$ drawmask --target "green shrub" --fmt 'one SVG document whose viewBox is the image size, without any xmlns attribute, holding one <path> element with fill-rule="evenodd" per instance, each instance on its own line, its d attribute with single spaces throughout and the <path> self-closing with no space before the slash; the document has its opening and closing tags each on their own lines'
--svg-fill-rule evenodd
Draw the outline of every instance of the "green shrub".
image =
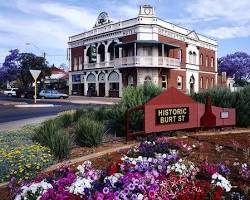
<svg viewBox="0 0 250 200">
<path fill-rule="evenodd" d="M 73 121 L 76 122 L 85 114 L 86 114 L 87 110 L 87 109 L 80 108 L 80 109 L 75 110 L 75 111 L 73 115 Z"/>
<path fill-rule="evenodd" d="M 57 125 L 60 125 L 64 127 L 68 127 L 73 121 L 74 123 L 74 119 L 73 117 L 75 116 L 73 116 L 76 111 L 70 110 L 71 111 L 66 111 L 59 114 L 59 116 L 54 120 L 57 122 L 54 122 L 59 124 Z"/>
<path fill-rule="evenodd" d="M 129 86 L 123 90 L 123 96 L 120 102 L 117 104 L 113 106 L 109 114 L 109 117 L 111 121 L 112 129 L 118 136 L 124 136 L 125 134 L 124 126 L 125 122 L 125 112 L 130 108 L 132 108 L 136 106 L 141 105 L 147 102 L 154 97 L 158 95 L 162 92 L 162 88 L 159 87 L 155 85 L 151 82 L 145 82 L 144 84 L 137 87 Z M 142 111 L 138 111 L 131 114 L 130 117 L 131 120 L 130 127 L 132 131 L 137 131 L 141 130 L 143 122 L 143 113 Z"/>
<path fill-rule="evenodd" d="M 75 128 L 76 136 L 76 140 L 81 146 L 85 146 L 90 147 L 99 145 L 102 141 L 103 136 L 104 132 L 104 126 L 102 122 L 96 121 L 92 119 L 87 117 L 88 116 L 82 116 L 78 121 L 76 125 L 76 130 Z"/>
<path fill-rule="evenodd" d="M 44 122 L 42 126 L 38 129 L 34 137 L 34 140 L 38 142 L 42 145 L 49 147 L 55 158 L 59 159 L 66 158 L 69 154 L 69 153 L 71 146 L 72 140 L 70 136 L 62 129 L 61 130 L 61 125 L 62 121 L 50 120 L 45 122 Z"/>
<path fill-rule="evenodd" d="M 250 86 L 246 86 L 241 90 L 237 92 L 231 92 L 230 90 L 221 88 L 214 88 L 206 91 L 202 93 L 194 94 L 192 94 L 192 98 L 197 101 L 199 102 L 206 103 L 207 97 L 211 96 L 212 100 L 212 104 L 215 106 L 223 107 L 236 108 L 236 125 L 240 127 L 246 127 L 250 126 Z"/>
</svg>

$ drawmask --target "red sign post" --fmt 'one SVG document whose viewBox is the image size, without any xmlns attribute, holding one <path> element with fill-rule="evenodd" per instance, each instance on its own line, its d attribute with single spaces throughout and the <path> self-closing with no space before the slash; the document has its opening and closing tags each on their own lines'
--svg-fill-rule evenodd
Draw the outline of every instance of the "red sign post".
<svg viewBox="0 0 250 200">
<path fill-rule="evenodd" d="M 223 108 L 212 106 L 211 101 L 209 97 L 206 105 L 196 102 L 189 96 L 185 94 L 173 87 L 152 99 L 147 103 L 128 110 L 125 115 L 125 123 L 126 139 L 128 140 L 130 136 L 144 135 L 158 132 L 180 130 L 189 129 L 203 127 L 208 128 L 230 126 L 235 126 L 235 109 L 231 108 Z M 134 112 L 139 110 L 144 110 L 144 123 L 143 130 L 136 132 L 131 132 L 129 129 L 129 118 L 130 113 Z"/>
</svg>

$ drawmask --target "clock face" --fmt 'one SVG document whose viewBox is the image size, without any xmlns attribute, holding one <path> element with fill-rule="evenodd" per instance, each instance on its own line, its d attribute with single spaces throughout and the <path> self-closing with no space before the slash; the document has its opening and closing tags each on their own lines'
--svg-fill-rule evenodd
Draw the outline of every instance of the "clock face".
<svg viewBox="0 0 250 200">
<path fill-rule="evenodd" d="M 108 20 L 108 14 L 106 12 L 102 12 L 98 17 L 98 20 L 97 21 L 99 25 L 101 25 L 107 22 Z"/>
<path fill-rule="evenodd" d="M 151 8 L 145 8 L 144 11 L 145 14 L 148 15 L 151 13 Z"/>
</svg>

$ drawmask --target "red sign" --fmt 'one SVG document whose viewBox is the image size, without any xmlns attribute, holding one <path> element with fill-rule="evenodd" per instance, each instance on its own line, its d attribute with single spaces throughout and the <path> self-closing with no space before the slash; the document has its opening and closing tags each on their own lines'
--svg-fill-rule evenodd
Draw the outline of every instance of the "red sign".
<svg viewBox="0 0 250 200">
<path fill-rule="evenodd" d="M 130 136 L 139 135 L 160 132 L 194 128 L 205 127 L 209 128 L 213 127 L 234 126 L 236 121 L 235 118 L 235 109 L 231 108 L 224 108 L 216 107 L 211 105 L 211 98 L 209 98 L 206 105 L 196 102 L 189 96 L 185 94 L 173 87 L 152 99 L 147 103 L 128 110 L 125 117 L 126 121 L 125 127 L 127 140 Z M 143 130 L 135 133 L 129 131 L 129 114 L 137 110 L 144 110 L 144 125 Z M 228 113 L 227 117 L 221 117 L 224 113 Z"/>
</svg>

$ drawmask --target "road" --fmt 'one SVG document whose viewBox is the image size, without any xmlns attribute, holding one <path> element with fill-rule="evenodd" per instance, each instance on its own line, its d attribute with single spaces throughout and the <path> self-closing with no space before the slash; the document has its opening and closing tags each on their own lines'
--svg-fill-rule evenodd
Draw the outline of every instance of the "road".
<svg viewBox="0 0 250 200">
<path fill-rule="evenodd" d="M 84 104 L 78 103 L 72 103 L 68 100 L 41 100 L 40 99 L 39 104 L 52 104 L 56 105 L 54 107 L 32 108 L 17 108 L 13 106 L 16 104 L 29 104 L 33 103 L 33 99 L 21 99 L 13 97 L 3 96 L 5 95 L 0 94 L 0 123 L 8 123 L 14 121 L 28 119 L 42 117 L 55 115 L 61 112 L 72 109 L 81 108 L 88 108 L 95 107 L 93 108 L 104 106 L 99 104 L 82 103 Z"/>
</svg>

